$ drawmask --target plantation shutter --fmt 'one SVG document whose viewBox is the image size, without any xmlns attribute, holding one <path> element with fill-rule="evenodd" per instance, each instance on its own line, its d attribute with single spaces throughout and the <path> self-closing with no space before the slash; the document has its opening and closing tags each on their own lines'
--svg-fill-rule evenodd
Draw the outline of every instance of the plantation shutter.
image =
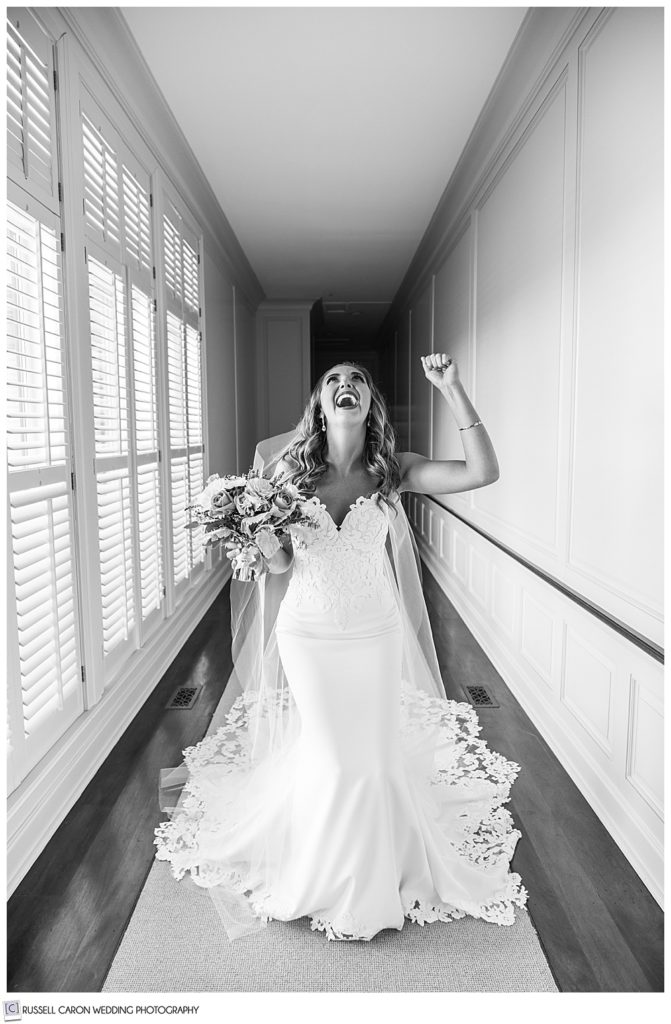
<svg viewBox="0 0 671 1024">
<path fill-rule="evenodd" d="M 119 645 L 135 645 L 133 632 L 135 624 L 134 563 L 132 542 L 126 341 L 125 288 L 122 274 L 89 253 L 88 258 L 91 356 L 93 393 L 95 465 L 97 495 L 104 658 L 108 657 Z"/>
<path fill-rule="evenodd" d="M 190 517 L 187 508 L 204 487 L 204 455 L 202 417 L 202 336 L 200 330 L 200 270 L 197 240 L 173 204 L 167 201 L 163 217 L 163 272 L 166 310 L 165 333 L 167 355 L 170 456 L 170 491 L 173 564 L 172 569 L 175 589 L 189 580 L 202 566 L 204 560 L 203 529 L 186 529 Z"/>
<path fill-rule="evenodd" d="M 161 517 L 162 511 L 160 479 L 156 343 L 155 321 L 153 300 L 134 284 L 131 290 L 131 329 L 133 345 L 133 374 L 135 405 L 135 430 L 138 518 L 138 539 L 142 620 L 147 621 L 154 611 L 160 611 L 165 591 L 163 565 Z"/>
<path fill-rule="evenodd" d="M 94 409 L 94 436 L 99 532 L 100 570 L 105 676 L 107 681 L 130 651 L 141 645 L 148 629 L 160 618 L 165 591 L 162 547 L 157 357 L 153 284 L 149 178 L 94 101 L 85 95 L 80 106 L 84 181 L 84 212 L 87 254 Z"/>
<path fill-rule="evenodd" d="M 23 193 L 10 189 L 7 207 L 7 354 L 8 520 L 13 586 L 10 590 L 10 668 L 9 691 L 10 717 L 10 788 L 14 788 L 83 711 L 73 520 L 72 487 L 68 425 L 59 219 Z"/>
<path fill-rule="evenodd" d="M 7 154 L 8 177 L 54 212 L 59 213 L 54 90 L 54 63 L 52 42 L 28 9 L 8 8 L 7 15 Z"/>
</svg>

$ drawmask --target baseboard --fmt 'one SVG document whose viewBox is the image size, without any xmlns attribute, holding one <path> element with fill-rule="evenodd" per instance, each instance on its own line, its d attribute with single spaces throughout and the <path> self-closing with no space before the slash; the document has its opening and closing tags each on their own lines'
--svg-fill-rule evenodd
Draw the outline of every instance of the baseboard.
<svg viewBox="0 0 671 1024">
<path fill-rule="evenodd" d="M 535 695 L 533 684 L 524 668 L 500 642 L 478 607 L 471 603 L 454 581 L 446 567 L 435 555 L 424 539 L 418 533 L 417 542 L 422 560 L 466 624 L 524 710 L 657 902 L 663 907 L 664 871 L 663 849 L 648 827 L 622 799 L 620 794 L 587 752 L 579 747 L 574 738 L 552 714 L 552 709 Z M 631 821 L 636 837 L 636 843 L 621 827 L 620 820 Z"/>
<path fill-rule="evenodd" d="M 40 763 L 35 767 L 8 800 L 7 837 L 8 895 L 14 891 L 138 712 L 225 584 L 230 574 L 230 567 L 228 563 L 213 569 L 202 586 L 188 596 L 166 625 L 167 629 L 160 631 L 129 662 L 124 674 L 93 708 L 83 713 Z"/>
</svg>

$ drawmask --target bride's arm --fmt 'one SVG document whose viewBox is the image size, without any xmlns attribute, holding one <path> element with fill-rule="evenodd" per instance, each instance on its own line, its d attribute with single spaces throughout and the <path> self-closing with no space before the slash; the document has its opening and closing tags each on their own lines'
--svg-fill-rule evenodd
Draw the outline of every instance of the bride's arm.
<svg viewBox="0 0 671 1024">
<path fill-rule="evenodd" d="M 499 476 L 498 462 L 490 439 L 465 391 L 459 378 L 456 363 L 443 353 L 436 353 L 422 358 L 422 366 L 426 377 L 437 389 L 450 408 L 459 429 L 465 456 L 464 460 L 430 460 L 416 453 L 408 452 L 399 454 L 398 458 L 401 470 L 401 489 L 430 494 L 452 493 L 483 487 L 497 480 Z"/>
<path fill-rule="evenodd" d="M 270 573 L 279 574 L 286 572 L 291 565 L 293 558 L 293 551 L 290 538 L 284 538 L 281 542 L 277 541 L 281 545 L 270 556 L 262 551 L 264 562 L 267 569 Z"/>
</svg>

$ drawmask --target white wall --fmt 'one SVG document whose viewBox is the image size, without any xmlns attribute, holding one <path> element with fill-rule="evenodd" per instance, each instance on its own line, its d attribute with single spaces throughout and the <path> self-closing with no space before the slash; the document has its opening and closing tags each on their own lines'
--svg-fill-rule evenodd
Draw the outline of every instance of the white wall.
<svg viewBox="0 0 671 1024">
<path fill-rule="evenodd" d="M 472 334 L 472 304 L 473 284 L 471 274 L 473 255 L 473 232 L 468 229 L 462 232 L 437 270 L 435 278 L 434 327 L 434 343 L 439 350 L 448 352 L 457 363 L 461 377 L 469 393 L 473 395 L 474 362 L 470 341 Z M 461 435 L 455 430 L 448 406 L 437 397 L 433 402 L 432 433 L 432 457 L 439 459 L 454 459 L 463 458 Z M 454 507 L 464 510 L 469 504 L 468 495 L 457 495 L 451 498 Z"/>
<path fill-rule="evenodd" d="M 300 418 L 310 393 L 310 316 L 311 302 L 267 301 L 259 305 L 256 318 L 259 420 L 260 436 L 263 439 L 291 430 Z"/>
<path fill-rule="evenodd" d="M 461 440 L 445 403 L 421 378 L 416 323 L 424 338 L 433 315 L 433 349 L 451 354 L 498 453 L 501 478 L 489 487 L 425 503 L 424 534 L 429 518 L 444 540 L 424 538 L 423 554 L 509 685 L 658 898 L 661 891 L 662 750 L 662 683 L 659 662 L 585 612 L 558 590 L 520 576 L 518 564 L 442 509 L 451 509 L 655 645 L 663 643 L 662 510 L 662 172 L 663 14 L 659 8 L 532 9 L 394 302 L 385 329 L 399 367 L 410 357 L 409 381 L 398 380 L 397 406 L 411 391 L 410 448 L 426 452 L 427 417 L 430 413 L 429 452 L 434 458 L 463 458 Z"/>
<path fill-rule="evenodd" d="M 255 320 L 253 306 L 240 289 L 235 289 L 235 340 L 237 415 L 238 424 L 237 441 L 237 464 L 239 472 L 247 472 L 253 464 L 255 446 L 260 438 L 258 426 L 259 412 L 257 408 L 258 376 L 258 367 Z"/>
<path fill-rule="evenodd" d="M 396 367 L 396 393 L 394 397 L 394 403 L 395 423 L 398 434 L 398 443 L 401 451 L 410 447 L 410 397 L 412 380 L 411 365 L 411 347 L 410 343 L 411 317 L 410 311 L 406 311 L 396 325 L 395 359 Z"/>
<path fill-rule="evenodd" d="M 431 417 L 431 403 L 432 397 L 429 393 L 427 402 L 427 384 L 420 361 L 420 357 L 433 351 L 432 331 L 433 327 L 433 281 L 424 286 L 413 305 L 410 326 L 410 363 L 411 367 L 410 386 L 410 445 L 413 451 L 428 456 L 430 451 Z"/>
<path fill-rule="evenodd" d="M 662 88 L 662 11 L 622 8 L 594 28 L 580 49 L 579 144 L 576 239 L 575 382 L 571 448 L 571 513 L 568 560 L 573 578 L 598 587 L 610 596 L 614 607 L 634 606 L 639 627 L 661 639 L 662 577 L 661 541 L 663 520 L 662 429 L 663 376 L 662 355 Z"/>
</svg>

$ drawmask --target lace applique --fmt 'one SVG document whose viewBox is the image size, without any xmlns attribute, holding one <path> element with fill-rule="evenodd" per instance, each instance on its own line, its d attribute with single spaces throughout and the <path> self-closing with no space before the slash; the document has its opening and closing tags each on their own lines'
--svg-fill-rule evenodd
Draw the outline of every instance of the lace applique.
<svg viewBox="0 0 671 1024">
<path fill-rule="evenodd" d="M 502 926 L 512 926 L 515 921 L 514 905 L 522 908 L 527 904 L 528 892 L 521 883 L 521 876 L 513 871 L 507 875 L 506 891 L 500 898 L 482 906 L 466 902 L 461 909 L 439 901 L 434 902 L 418 899 L 411 901 L 404 914 L 407 918 L 420 926 L 437 921 L 448 922 L 454 921 L 469 915 Z"/>
<path fill-rule="evenodd" d="M 426 780 L 449 803 L 451 786 L 489 788 L 487 797 L 478 796 L 469 810 L 462 812 L 461 841 L 454 849 L 466 860 L 485 870 L 502 862 L 509 863 L 521 834 L 514 826 L 512 817 L 503 804 L 509 800 L 511 786 L 519 771 L 519 765 L 490 750 L 478 736 L 481 730 L 475 711 L 469 704 L 447 700 L 412 691 L 401 693 L 401 740 L 406 749 L 430 745 L 435 749 Z M 289 916 L 271 894 L 252 890 L 245 877 L 221 864 L 202 863 L 198 851 L 198 832 L 206 810 L 203 798 L 202 774 L 214 763 L 227 774 L 248 772 L 251 766 L 248 736 L 250 721 L 266 712 L 268 699 L 250 691 L 236 700 L 226 719 L 226 724 L 198 744 L 183 751 L 189 778 L 178 814 L 155 829 L 156 859 L 170 861 L 173 876 L 180 880 L 188 870 L 197 884 L 208 888 L 219 884 L 247 897 L 255 913 L 264 922 Z M 499 925 L 514 925 L 514 906 L 523 907 L 529 896 L 516 872 L 507 873 L 504 893 L 485 906 L 465 901 L 459 908 L 437 900 L 410 898 L 404 902 L 404 917 L 420 925 L 436 921 L 454 921 L 469 915 Z M 323 930 L 329 940 L 370 940 L 376 932 L 346 912 L 331 918 L 325 915 L 310 916 L 312 930 Z M 290 695 L 286 692 L 279 697 L 284 706 L 290 705 Z M 216 823 L 208 816 L 208 828 Z"/>
<path fill-rule="evenodd" d="M 156 859 L 170 862 L 173 876 L 179 881 L 188 870 L 200 885 L 213 885 L 228 882 L 236 887 L 235 891 L 244 891 L 244 881 L 234 872 L 200 863 L 198 848 L 198 833 L 206 811 L 204 796 L 204 774 L 209 766 L 216 765 L 224 775 L 245 775 L 252 768 L 250 735 L 253 723 L 257 723 L 268 713 L 271 700 L 285 711 L 292 702 L 290 693 L 286 690 L 272 697 L 263 696 L 257 691 L 247 691 L 235 701 L 226 717 L 224 725 L 211 735 L 183 751 L 184 763 L 188 770 L 188 777 L 178 809 L 172 819 L 161 823 L 155 830 Z M 215 819 L 210 810 L 207 819 L 208 828 L 223 823 L 223 818 Z"/>
<path fill-rule="evenodd" d="M 343 941 L 370 941 L 376 934 L 375 930 L 368 930 L 348 912 L 344 912 L 331 919 L 318 916 L 310 916 L 310 923 L 311 929 L 325 932 L 327 939 Z"/>
<path fill-rule="evenodd" d="M 297 526 L 292 528 L 295 560 L 292 576 L 285 599 L 296 608 L 310 608 L 320 613 L 331 612 L 336 623 L 344 629 L 365 609 L 388 600 L 391 594 L 384 570 L 384 550 L 388 527 L 388 519 L 384 509 L 375 496 L 362 496 L 353 503 L 338 529 L 323 503 L 315 497 L 311 499 L 319 530 Z"/>
<path fill-rule="evenodd" d="M 522 884 L 519 874 L 513 872 L 508 875 L 506 890 L 501 898 L 483 906 L 468 904 L 462 908 L 440 901 L 429 901 L 418 898 L 411 898 L 404 903 L 404 917 L 421 926 L 438 921 L 447 923 L 462 919 L 468 915 L 502 926 L 512 926 L 515 919 L 514 906 L 525 907 L 529 895 Z M 377 933 L 375 929 L 366 928 L 349 913 L 341 913 L 332 918 L 321 916 L 310 917 L 311 929 L 323 931 L 329 940 L 348 941 L 370 941 Z"/>
<path fill-rule="evenodd" d="M 420 737 L 426 743 L 427 732 L 436 736 L 452 736 L 452 743 L 446 744 L 442 742 L 433 763 L 433 770 L 430 780 L 432 784 L 452 785 L 456 783 L 475 785 L 484 780 L 496 785 L 499 802 L 507 795 L 520 770 L 520 766 L 487 746 L 486 742 L 478 737 L 481 729 L 475 710 L 470 704 L 431 696 L 420 691 L 404 690 L 401 695 L 401 713 L 402 731 L 409 742 L 414 737 Z"/>
</svg>

